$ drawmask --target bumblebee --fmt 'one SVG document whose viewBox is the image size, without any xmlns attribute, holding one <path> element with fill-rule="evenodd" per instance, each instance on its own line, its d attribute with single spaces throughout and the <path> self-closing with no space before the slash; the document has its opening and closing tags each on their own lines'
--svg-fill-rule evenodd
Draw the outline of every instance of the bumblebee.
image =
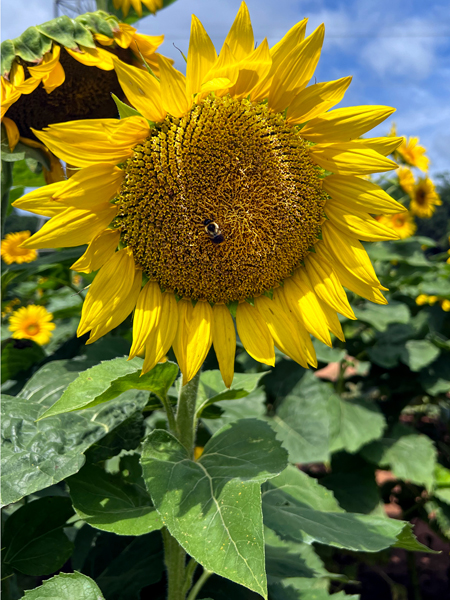
<svg viewBox="0 0 450 600">
<path fill-rule="evenodd" d="M 217 223 L 210 219 L 204 219 L 203 223 L 205 230 L 209 237 L 212 243 L 216 244 L 220 244 L 224 241 L 224 237 Z"/>
</svg>

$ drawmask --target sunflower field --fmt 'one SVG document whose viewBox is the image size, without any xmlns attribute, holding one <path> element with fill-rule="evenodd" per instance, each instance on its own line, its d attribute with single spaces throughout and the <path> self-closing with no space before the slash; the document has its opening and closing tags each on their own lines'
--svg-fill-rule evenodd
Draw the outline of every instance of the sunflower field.
<svg viewBox="0 0 450 600">
<path fill-rule="evenodd" d="M 98 11 L 72 17 L 60 16 L 1 43 L 2 242 L 1 356 L 2 374 L 2 590 L 5 600 L 252 600 L 438 600 L 449 590 L 450 510 L 450 174 L 429 175 L 430 156 L 417 137 L 405 137 L 394 126 L 379 138 L 369 132 L 395 112 L 388 106 L 339 107 L 352 77 L 323 82 L 314 78 L 324 40 L 323 24 L 311 31 L 305 19 L 293 25 L 275 45 L 255 40 L 248 8 L 243 1 L 232 24 L 223 25 L 223 46 L 216 49 L 200 19 L 192 15 L 189 48 L 176 65 L 164 55 L 163 36 L 138 34 L 138 19 L 163 9 L 175 0 L 97 0 Z"/>
</svg>

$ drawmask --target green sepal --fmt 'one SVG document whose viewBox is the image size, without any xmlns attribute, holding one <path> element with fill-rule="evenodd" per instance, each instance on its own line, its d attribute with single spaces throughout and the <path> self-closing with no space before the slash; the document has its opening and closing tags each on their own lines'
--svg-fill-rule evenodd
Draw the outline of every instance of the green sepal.
<svg viewBox="0 0 450 600">
<path fill-rule="evenodd" d="M 96 47 L 93 37 L 90 31 L 81 23 L 76 20 L 73 21 L 74 27 L 74 31 L 73 33 L 74 41 L 78 44 L 85 47 L 94 48 Z"/>
<path fill-rule="evenodd" d="M 16 55 L 20 57 L 25 61 L 35 63 L 39 62 L 45 53 L 50 51 L 52 44 L 52 40 L 45 35 L 40 33 L 36 27 L 29 27 L 22 35 L 13 40 Z"/>
<path fill-rule="evenodd" d="M 37 26 L 36 29 L 41 33 L 65 47 L 73 50 L 77 48 L 76 42 L 74 39 L 74 21 L 67 16 L 64 15 L 57 18 Z M 92 37 L 88 32 L 87 33 L 90 39 Z"/>
<path fill-rule="evenodd" d="M 115 94 L 111 94 L 112 97 L 117 107 L 119 113 L 120 119 L 121 119 L 133 116 L 143 116 L 138 111 L 121 101 Z"/>
<path fill-rule="evenodd" d="M 12 40 L 9 39 L 2 42 L 0 47 L 1 57 L 1 75 L 4 76 L 8 75 L 11 69 L 13 61 L 15 57 L 15 49 L 14 44 Z"/>
<path fill-rule="evenodd" d="M 87 13 L 76 18 L 77 21 L 83 25 L 87 26 L 91 30 L 95 32 L 106 36 L 110 38 L 114 38 L 113 28 L 102 16 L 99 11 L 95 13 Z"/>
</svg>

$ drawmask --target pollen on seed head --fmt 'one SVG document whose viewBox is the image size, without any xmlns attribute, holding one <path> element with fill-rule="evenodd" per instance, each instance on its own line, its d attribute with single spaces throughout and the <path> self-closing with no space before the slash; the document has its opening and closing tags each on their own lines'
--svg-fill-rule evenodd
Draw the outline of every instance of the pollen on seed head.
<svg viewBox="0 0 450 600">
<path fill-rule="evenodd" d="M 126 176 L 118 198 L 119 210 L 118 224 L 122 230 L 122 241 L 132 249 L 136 263 L 163 288 L 184 297 L 212 302 L 229 302 L 257 296 L 280 284 L 302 260 L 317 240 L 326 196 L 322 190 L 320 172 L 309 157 L 308 146 L 296 128 L 289 127 L 282 116 L 274 113 L 264 104 L 253 104 L 246 100 L 208 97 L 180 119 L 169 116 L 154 128 L 148 139 L 134 148 L 134 154 L 125 165 Z M 217 224 L 224 239 L 216 244 L 205 230 L 204 223 L 207 219 Z"/>
</svg>

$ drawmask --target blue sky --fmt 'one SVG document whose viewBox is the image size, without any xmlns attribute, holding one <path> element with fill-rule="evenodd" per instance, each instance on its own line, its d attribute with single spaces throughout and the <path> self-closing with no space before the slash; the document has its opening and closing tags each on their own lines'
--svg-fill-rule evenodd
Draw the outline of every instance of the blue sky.
<svg viewBox="0 0 450 600">
<path fill-rule="evenodd" d="M 324 47 L 316 75 L 318 81 L 326 81 L 353 74 L 353 81 L 341 105 L 382 104 L 398 108 L 394 117 L 374 130 L 377 136 L 387 132 L 391 121 L 395 120 L 399 135 L 418 136 L 427 149 L 432 163 L 431 170 L 432 174 L 450 169 L 450 3 L 446 0 L 347 0 L 342 1 L 320 0 L 247 0 L 257 42 L 267 37 L 270 45 L 275 44 L 293 24 L 304 17 L 309 17 L 308 33 L 323 21 L 326 28 Z M 174 44 L 187 54 L 191 13 L 200 18 L 217 48 L 219 49 L 239 7 L 241 0 L 179 0 L 153 17 L 147 17 L 138 23 L 140 33 L 153 34 L 165 33 L 166 39 L 161 52 L 175 59 L 177 68 L 184 70 L 184 62 Z M 27 27 L 53 18 L 53 2 L 49 0 L 2 0 L 2 39 L 16 37 Z"/>
</svg>

